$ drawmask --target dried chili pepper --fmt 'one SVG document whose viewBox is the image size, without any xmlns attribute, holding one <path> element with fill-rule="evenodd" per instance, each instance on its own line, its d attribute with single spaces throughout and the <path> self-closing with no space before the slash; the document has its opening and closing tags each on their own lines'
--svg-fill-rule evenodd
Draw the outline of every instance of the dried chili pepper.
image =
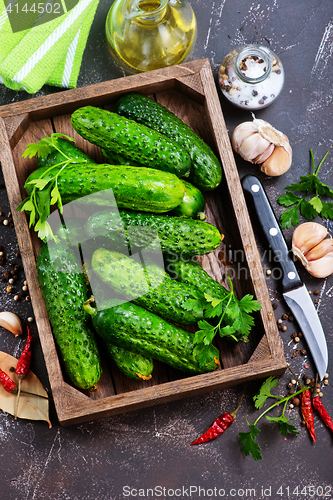
<svg viewBox="0 0 333 500">
<path fill-rule="evenodd" d="M 15 389 L 17 390 L 17 387 L 15 383 L 4 371 L 0 369 L 0 382 L 1 384 L 7 392 L 11 393 L 16 392 Z"/>
<path fill-rule="evenodd" d="M 12 394 L 17 394 L 18 392 L 18 388 L 16 384 L 4 371 L 0 369 L 0 382 L 4 389 L 8 392 Z M 38 397 L 45 399 L 49 399 L 49 397 L 43 395 L 30 392 L 24 391 L 21 390 L 21 393 L 30 395 Z"/>
<path fill-rule="evenodd" d="M 19 359 L 17 363 L 16 370 L 15 370 L 19 380 L 18 389 L 15 407 L 14 414 L 15 418 L 17 417 L 17 413 L 22 381 L 27 375 L 29 371 L 30 367 L 32 352 L 32 348 L 33 338 L 31 334 L 28 325 L 27 327 L 27 340 Z"/>
<path fill-rule="evenodd" d="M 312 408 L 311 393 L 309 389 L 306 389 L 305 391 L 301 393 L 299 397 L 300 399 L 301 404 L 300 406 L 302 415 L 307 427 L 310 434 L 314 442 L 316 442 L 316 437 L 314 427 L 314 418 Z"/>
<path fill-rule="evenodd" d="M 321 418 L 324 423 L 329 429 L 333 431 L 333 422 L 331 417 L 328 413 L 323 404 L 317 392 L 315 392 L 313 397 L 312 399 L 312 403 L 314 408 L 319 414 Z"/>
<path fill-rule="evenodd" d="M 235 419 L 238 410 L 241 404 L 244 393 L 244 389 L 237 407 L 234 411 L 224 413 L 214 420 L 212 426 L 207 429 L 207 431 L 194 441 L 190 445 L 194 445 L 203 443 L 208 442 L 216 438 L 220 435 L 232 424 Z"/>
<path fill-rule="evenodd" d="M 316 442 L 316 438 L 314 426 L 314 419 L 312 407 L 312 398 L 310 390 L 303 385 L 298 378 L 289 365 L 287 365 L 289 369 L 296 379 L 301 389 L 304 389 L 302 393 L 299 394 L 301 412 L 303 419 L 312 438 L 314 442 Z"/>
</svg>

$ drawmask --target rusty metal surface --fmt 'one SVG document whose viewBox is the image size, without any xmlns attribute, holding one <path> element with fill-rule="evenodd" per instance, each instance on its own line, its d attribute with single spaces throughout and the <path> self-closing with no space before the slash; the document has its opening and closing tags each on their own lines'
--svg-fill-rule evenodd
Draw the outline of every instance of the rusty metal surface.
<svg viewBox="0 0 333 500">
<path fill-rule="evenodd" d="M 17 420 L 0 411 L 1 498 L 8 500 L 120 500 L 127 498 L 205 498 L 254 498 L 258 500 L 286 498 L 333 498 L 331 453 L 333 436 L 315 415 L 317 443 L 313 444 L 301 421 L 298 409 L 288 409 L 287 414 L 300 431 L 300 435 L 284 437 L 274 423 L 261 420 L 259 426 L 261 430 L 257 440 L 262 449 L 263 461 L 257 462 L 241 453 L 237 433 L 247 430 L 246 417 L 251 424 L 258 416 L 251 399 L 260 386 L 260 382 L 247 384 L 244 401 L 235 422 L 224 435 L 209 444 L 191 448 L 190 442 L 202 433 L 218 415 L 235 407 L 241 391 L 240 387 L 67 428 L 59 427 L 51 404 L 52 429 L 48 429 L 46 423 Z M 269 107 L 255 113 L 258 118 L 265 119 L 288 136 L 293 149 L 293 163 L 291 169 L 280 178 L 269 178 L 235 155 L 240 174 L 255 173 L 262 181 L 277 216 L 283 211 L 276 201 L 286 185 L 298 181 L 299 176 L 310 171 L 309 149 L 313 148 L 317 163 L 327 151 L 331 153 L 320 172 L 322 180 L 333 186 L 332 124 L 333 100 L 332 76 L 333 48 L 333 6 L 332 2 L 311 0 L 248 2 L 237 0 L 190 0 L 198 20 L 198 37 L 192 59 L 209 57 L 216 79 L 220 63 L 231 48 L 244 43 L 260 43 L 270 46 L 281 58 L 286 76 L 284 88 L 278 99 Z M 104 37 L 104 24 L 109 2 L 101 0 L 89 38 L 79 79 L 79 86 L 124 76 L 109 54 Z M 330 363 L 333 358 L 333 337 L 332 316 L 333 278 L 313 279 L 299 266 L 301 276 L 311 292 L 318 291 L 316 306 L 327 337 Z M 297 347 L 289 335 L 298 330 L 297 323 L 284 320 L 287 330 L 281 334 L 286 356 L 296 373 L 314 375 L 311 359 L 307 356 L 291 357 L 297 348 L 307 348 L 302 340 Z M 264 269 L 273 270 L 267 281 L 272 301 L 278 306 L 275 312 L 277 321 L 287 311 L 281 297 L 275 267 L 255 226 Z M 32 313 L 29 301 L 14 302 L 12 295 L 6 293 L 6 283 L 0 282 L 0 308 L 18 313 L 25 324 Z M 7 268 L 18 249 L 13 227 L 0 225 L 0 238 L 7 260 L 1 271 Z M 230 135 L 236 125 L 251 118 L 250 112 L 235 108 L 219 96 Z M 18 357 L 22 343 L 0 328 L 0 349 Z M 40 347 L 36 342 L 32 364 L 33 369 L 47 387 L 48 383 Z M 27 94 L 10 91 L 0 85 L 0 104 L 30 98 Z M 1 219 L 6 218 L 9 209 L 4 184 L 0 181 Z M 323 401 L 333 415 L 333 391 L 330 383 L 323 391 Z M 280 380 L 280 386 L 275 393 L 286 394 L 286 385 L 292 377 L 287 373 Z M 57 90 L 48 86 L 37 94 L 43 95 Z M 328 227 L 333 233 L 333 222 L 317 220 Z M 290 245 L 292 228 L 284 233 Z M 23 284 L 24 276 L 19 274 L 18 287 Z"/>
</svg>

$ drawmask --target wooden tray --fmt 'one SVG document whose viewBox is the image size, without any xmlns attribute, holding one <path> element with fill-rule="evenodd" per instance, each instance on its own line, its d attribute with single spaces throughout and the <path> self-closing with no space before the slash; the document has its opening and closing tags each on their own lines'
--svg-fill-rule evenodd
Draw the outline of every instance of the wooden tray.
<svg viewBox="0 0 333 500">
<path fill-rule="evenodd" d="M 257 248 L 224 120 L 209 61 L 204 59 L 172 67 L 101 83 L 83 88 L 61 92 L 0 107 L 0 157 L 24 267 L 59 422 L 63 425 L 73 424 L 228 387 L 250 380 L 284 372 L 286 364 Z M 195 376 L 186 376 L 159 363 L 155 363 L 153 378 L 146 382 L 130 381 L 104 359 L 102 377 L 95 392 L 84 393 L 71 386 L 62 371 L 44 303 L 38 283 L 35 262 L 40 242 L 33 231 L 29 231 L 25 214 L 14 211 L 26 194 L 23 187 L 27 177 L 36 167 L 35 159 L 23 159 L 21 155 L 28 143 L 36 142 L 56 131 L 75 138 L 76 144 L 97 160 L 102 160 L 99 148 L 88 143 L 75 133 L 70 122 L 70 114 L 79 107 L 89 105 L 112 108 L 113 103 L 122 94 L 129 91 L 136 91 L 152 96 L 190 125 L 213 149 L 220 158 L 223 166 L 224 178 L 220 187 L 206 195 L 207 207 L 206 211 L 207 221 L 215 224 L 225 236 L 221 246 L 214 252 L 200 259 L 205 270 L 218 281 L 222 283 L 222 276 L 226 273 L 233 277 L 234 288 L 240 297 L 246 293 L 252 293 L 260 302 L 263 308 L 255 316 L 255 325 L 251 333 L 249 343 L 236 343 L 219 339 L 222 367 L 214 372 Z"/>
</svg>

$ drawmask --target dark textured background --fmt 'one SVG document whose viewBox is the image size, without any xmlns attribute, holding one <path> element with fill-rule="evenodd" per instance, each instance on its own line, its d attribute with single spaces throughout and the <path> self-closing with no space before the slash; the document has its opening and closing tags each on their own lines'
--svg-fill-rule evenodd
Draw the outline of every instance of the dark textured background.
<svg viewBox="0 0 333 500">
<path fill-rule="evenodd" d="M 324 488 L 325 499 L 333 499 L 332 472 L 332 434 L 315 415 L 317 443 L 313 444 L 307 432 L 301 425 L 298 409 L 286 411 L 300 431 L 300 435 L 284 437 L 273 423 L 260 420 L 258 442 L 262 449 L 263 459 L 260 463 L 244 456 L 238 443 L 238 432 L 247 430 L 246 417 L 251 424 L 259 414 L 253 407 L 252 398 L 260 386 L 260 381 L 247 385 L 244 401 L 233 426 L 219 439 L 202 446 L 190 447 L 191 441 L 203 432 L 219 414 L 235 407 L 241 391 L 240 387 L 67 428 L 59 426 L 51 404 L 52 429 L 48 430 L 46 423 L 16 420 L 0 411 L 1 500 L 115 500 L 134 497 L 124 497 L 123 486 L 146 489 L 158 486 L 174 489 L 194 487 L 225 489 L 230 498 L 280 499 L 321 498 L 319 486 Z M 333 185 L 332 126 L 333 97 L 332 80 L 333 42 L 333 2 L 326 0 L 277 0 L 258 2 L 235 0 L 191 0 L 198 22 L 198 40 L 191 59 L 209 57 L 215 77 L 223 57 L 232 47 L 245 43 L 260 43 L 270 46 L 282 59 L 286 76 L 284 88 L 278 99 L 269 107 L 256 113 L 256 117 L 265 119 L 288 136 L 293 149 L 293 166 L 282 178 L 268 178 L 259 173 L 277 216 L 282 210 L 275 202 L 286 184 L 297 181 L 300 175 L 310 171 L 309 149 L 313 148 L 317 163 L 328 150 L 330 154 L 321 171 L 321 179 Z M 107 49 L 104 32 L 105 18 L 111 3 L 100 0 L 84 56 L 78 84 L 82 86 L 123 76 L 123 72 L 113 61 Z M 317 309 L 325 331 L 331 360 L 333 335 L 332 316 L 333 278 L 316 280 L 298 268 L 310 291 L 319 290 Z M 310 363 L 309 375 L 315 375 L 311 362 L 306 356 L 290 359 L 296 347 L 289 335 L 298 328 L 295 323 L 285 322 L 288 326 L 287 332 L 281 332 L 286 358 L 300 376 L 306 371 L 305 364 Z M 28 302 L 15 303 L 5 290 L 6 284 L 0 282 L 0 309 L 16 311 L 25 323 L 32 311 Z M 0 225 L 0 242 L 7 256 L 7 263 L 0 269 L 5 270 L 18 249 L 14 228 Z M 230 134 L 240 122 L 251 119 L 250 113 L 235 109 L 221 97 L 221 105 Z M 17 357 L 24 342 L 0 329 L 0 349 Z M 47 387 L 48 381 L 38 340 L 35 344 L 32 369 Z M 278 283 L 267 277 L 267 283 L 272 300 L 277 303 L 276 320 L 285 312 Z M 0 86 L 0 105 L 30 98 L 27 94 L 10 91 Z M 258 169 L 236 156 L 240 173 L 258 173 Z M 0 183 L 1 210 L 5 216 L 10 211 L 2 179 Z M 325 388 L 323 401 L 333 415 L 332 385 Z M 291 377 L 287 372 L 280 380 L 276 393 L 282 395 Z M 297 495 L 303 487 L 315 486 L 316 495 Z M 192 494 L 192 498 L 220 498 L 205 492 Z M 55 92 L 55 88 L 47 87 L 37 95 Z M 333 222 L 322 221 L 333 233 Z M 290 244 L 292 229 L 284 232 Z M 142 498 L 174 498 L 169 495 Z M 271 265 L 263 258 L 264 269 Z M 259 247 L 263 253 L 263 242 L 258 240 Z"/>
</svg>

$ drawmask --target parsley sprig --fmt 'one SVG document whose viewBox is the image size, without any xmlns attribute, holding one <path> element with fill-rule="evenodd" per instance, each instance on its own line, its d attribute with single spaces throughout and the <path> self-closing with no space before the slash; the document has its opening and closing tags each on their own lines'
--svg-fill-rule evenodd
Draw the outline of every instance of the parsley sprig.
<svg viewBox="0 0 333 500">
<path fill-rule="evenodd" d="M 321 197 L 325 196 L 333 199 L 333 189 L 319 180 L 318 175 L 323 164 L 329 153 L 327 152 L 316 169 L 314 156 L 312 150 L 310 150 L 312 165 L 312 173 L 300 177 L 300 182 L 289 185 L 284 188 L 287 192 L 278 198 L 278 203 L 287 207 L 291 207 L 282 213 L 280 219 L 282 228 L 289 228 L 290 225 L 297 226 L 300 220 L 299 213 L 310 221 L 314 218 L 319 215 L 325 218 L 333 219 L 333 203 L 323 201 Z M 294 193 L 305 193 L 302 197 Z"/>
<path fill-rule="evenodd" d="M 45 137 L 37 143 L 28 144 L 25 151 L 21 156 L 32 158 L 37 154 L 39 158 L 45 158 L 55 149 L 63 156 L 64 160 L 42 171 L 40 177 L 26 182 L 25 186 L 33 186 L 31 194 L 21 202 L 15 211 L 24 211 L 30 213 L 29 220 L 29 228 L 33 225 L 38 234 L 39 238 L 45 241 L 52 239 L 56 240 L 56 236 L 53 233 L 50 224 L 46 221 L 50 213 L 50 209 L 52 205 L 57 205 L 61 214 L 63 210 L 62 205 L 62 201 L 58 186 L 58 178 L 61 172 L 71 163 L 81 161 L 85 164 L 86 160 L 73 159 L 67 156 L 60 148 L 58 144 L 58 137 L 64 137 L 74 142 L 74 139 L 63 134 L 59 133 L 54 133 L 49 137 Z"/>
<path fill-rule="evenodd" d="M 272 376 L 270 376 L 265 380 L 257 394 L 253 398 L 256 409 L 261 409 L 264 405 L 268 398 L 274 398 L 278 400 L 262 412 L 252 425 L 246 420 L 250 430 L 247 432 L 239 432 L 239 441 L 242 445 L 242 450 L 247 457 L 250 453 L 256 461 L 262 460 L 261 450 L 259 444 L 255 441 L 261 430 L 257 426 L 260 419 L 265 416 L 267 420 L 279 424 L 279 432 L 286 436 L 289 434 L 294 435 L 300 434 L 295 426 L 289 423 L 293 419 L 289 419 L 285 414 L 288 401 L 307 389 L 309 387 L 303 387 L 296 392 L 292 394 L 282 397 L 272 394 L 270 390 L 279 385 L 278 379 Z M 281 404 L 283 404 L 282 414 L 277 417 L 272 417 L 267 415 L 271 410 Z"/>
<path fill-rule="evenodd" d="M 231 290 L 222 298 L 213 297 L 207 293 L 201 294 L 196 291 L 191 292 L 194 297 L 184 302 L 183 306 L 186 310 L 201 313 L 203 317 L 209 319 L 218 318 L 217 324 L 214 325 L 205 319 L 198 321 L 199 330 L 195 333 L 194 340 L 195 347 L 193 353 L 200 366 L 204 366 L 211 357 L 218 355 L 218 349 L 211 343 L 218 332 L 220 337 L 228 336 L 236 341 L 242 340 L 247 341 L 251 328 L 254 324 L 254 320 L 250 313 L 261 309 L 260 303 L 249 294 L 245 295 L 240 301 L 235 296 L 231 279 L 228 277 Z"/>
</svg>

